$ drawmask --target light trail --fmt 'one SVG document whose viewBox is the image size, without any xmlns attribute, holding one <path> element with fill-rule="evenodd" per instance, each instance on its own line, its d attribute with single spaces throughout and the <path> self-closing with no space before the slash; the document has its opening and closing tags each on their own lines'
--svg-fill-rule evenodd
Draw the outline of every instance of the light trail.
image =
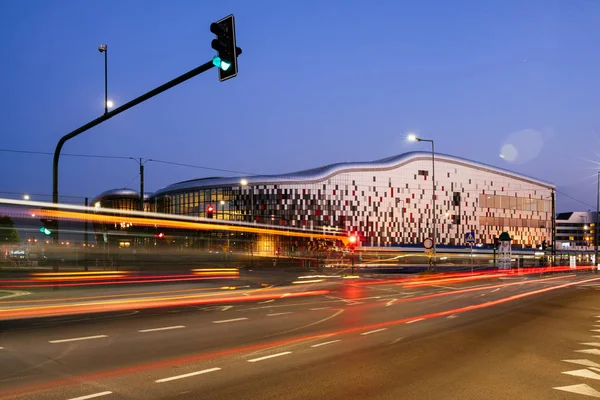
<svg viewBox="0 0 600 400">
<path fill-rule="evenodd" d="M 579 280 L 547 288 L 539 289 L 490 301 L 485 303 L 456 308 L 438 312 L 412 316 L 405 318 L 349 328 L 341 330 L 336 330 L 323 333 L 239 347 L 194 355 L 118 369 L 75 377 L 66 378 L 44 383 L 27 386 L 0 392 L 0 400 L 5 400 L 30 396 L 51 390 L 57 387 L 105 378 L 130 374 L 178 365 L 183 365 L 205 360 L 237 354 L 255 352 L 261 350 L 315 340 L 333 336 L 378 329 L 401 324 L 420 318 L 424 320 L 481 309 L 556 290 L 586 283 L 599 281 L 600 277 L 591 279 Z"/>
</svg>

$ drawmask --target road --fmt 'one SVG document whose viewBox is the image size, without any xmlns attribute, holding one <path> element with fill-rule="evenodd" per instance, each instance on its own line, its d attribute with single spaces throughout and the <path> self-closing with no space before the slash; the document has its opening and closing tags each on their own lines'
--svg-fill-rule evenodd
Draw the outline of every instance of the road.
<svg viewBox="0 0 600 400">
<path fill-rule="evenodd" d="M 574 399 L 586 397 L 576 392 L 600 390 L 600 340 L 593 336 L 600 336 L 600 300 L 600 277 L 590 274 L 566 274 L 543 277 L 507 276 L 483 279 L 431 280 L 424 283 L 375 280 L 342 280 L 325 293 L 304 297 L 280 297 L 227 304 L 169 307 L 21 321 L 3 321 L 0 340 L 0 399 L 207 399 L 308 399 L 312 398 L 451 399 Z M 300 285 L 304 291 L 319 290 L 321 283 Z"/>
</svg>

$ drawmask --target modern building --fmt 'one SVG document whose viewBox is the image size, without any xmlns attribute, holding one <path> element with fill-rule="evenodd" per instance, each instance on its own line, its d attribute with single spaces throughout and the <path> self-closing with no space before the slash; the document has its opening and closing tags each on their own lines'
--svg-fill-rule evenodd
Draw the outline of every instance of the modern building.
<svg viewBox="0 0 600 400">
<path fill-rule="evenodd" d="M 598 221 L 598 217 L 596 212 L 567 212 L 563 213 L 559 213 L 556 218 L 556 245 L 558 251 L 565 250 L 592 250 L 595 245 L 596 226 Z"/>
<path fill-rule="evenodd" d="M 371 162 L 352 162 L 338 163 L 303 171 L 278 175 L 204 178 L 176 183 L 158 190 L 147 199 L 146 209 L 162 213 L 261 223 L 309 229 L 336 229 L 358 234 L 363 246 L 391 246 L 422 243 L 425 238 L 432 237 L 435 223 L 439 245 L 465 245 L 465 233 L 474 232 L 477 243 L 492 244 L 495 237 L 506 231 L 511 235 L 514 247 L 539 247 L 544 240 L 550 242 L 552 238 L 553 199 L 555 188 L 553 184 L 493 166 L 445 154 L 435 154 L 435 212 L 433 208 L 433 171 L 432 154 L 427 152 L 410 152 Z M 104 204 L 106 196 L 100 196 L 97 200 Z"/>
</svg>

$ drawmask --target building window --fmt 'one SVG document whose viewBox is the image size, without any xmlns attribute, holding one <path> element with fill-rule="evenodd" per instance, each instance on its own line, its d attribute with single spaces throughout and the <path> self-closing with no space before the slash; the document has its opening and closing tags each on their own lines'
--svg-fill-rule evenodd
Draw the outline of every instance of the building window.
<svg viewBox="0 0 600 400">
<path fill-rule="evenodd" d="M 418 175 L 421 176 L 428 176 L 428 171 L 426 170 L 418 170 Z"/>
</svg>

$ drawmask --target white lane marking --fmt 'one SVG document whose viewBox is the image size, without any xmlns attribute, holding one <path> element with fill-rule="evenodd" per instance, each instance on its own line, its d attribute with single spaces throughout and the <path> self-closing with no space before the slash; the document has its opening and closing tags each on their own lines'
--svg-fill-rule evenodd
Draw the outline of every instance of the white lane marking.
<svg viewBox="0 0 600 400">
<path fill-rule="evenodd" d="M 347 307 L 348 306 L 351 306 L 356 305 L 363 304 L 363 302 L 346 302 Z"/>
<path fill-rule="evenodd" d="M 600 349 L 584 349 L 582 350 L 575 350 L 575 352 L 585 353 L 587 354 L 600 355 Z"/>
<path fill-rule="evenodd" d="M 4 347 L 0 347 L 0 350 L 4 349 Z"/>
<path fill-rule="evenodd" d="M 416 319 L 406 322 L 406 324 L 410 324 L 424 320 L 424 318 L 419 318 L 417 319 Z"/>
<path fill-rule="evenodd" d="M 378 329 L 361 333 L 362 336 L 363 334 L 363 336 L 379 332 L 387 330 L 387 328 L 381 328 L 379 329 Z"/>
<path fill-rule="evenodd" d="M 326 342 L 324 342 L 312 345 L 311 347 L 314 348 L 323 346 L 331 344 L 342 341 L 338 339 L 339 340 L 334 340 Z"/>
<path fill-rule="evenodd" d="M 317 308 L 312 308 L 309 310 L 313 311 L 324 310 L 332 308 L 330 307 L 319 307 Z"/>
<path fill-rule="evenodd" d="M 600 367 L 600 364 L 597 363 L 586 359 L 576 359 L 572 360 L 562 360 L 563 362 L 567 362 L 585 366 L 592 367 Z"/>
<path fill-rule="evenodd" d="M 501 288 L 497 288 L 491 291 L 492 293 L 495 292 L 499 291 L 500 289 Z"/>
<path fill-rule="evenodd" d="M 590 396 L 591 397 L 600 398 L 600 392 L 585 384 L 580 384 L 576 385 L 567 386 L 559 387 L 554 387 L 553 389 L 574 393 L 584 395 Z"/>
<path fill-rule="evenodd" d="M 404 339 L 404 337 L 400 337 L 391 342 L 391 344 L 395 344 Z"/>
<path fill-rule="evenodd" d="M 84 400 L 98 397 L 108 395 L 113 393 L 110 391 L 104 391 L 106 392 L 101 392 L 89 395 L 74 398 L 68 399 L 71 400 Z"/>
<path fill-rule="evenodd" d="M 156 328 L 146 329 L 142 330 L 138 330 L 138 332 L 142 333 L 158 331 L 170 330 L 177 329 L 185 328 L 185 326 L 181 325 L 177 325 L 179 326 L 172 326 Z"/>
<path fill-rule="evenodd" d="M 157 383 L 162 383 L 171 381 L 181 379 L 198 375 L 204 374 L 221 370 L 221 368 L 215 367 L 216 368 L 212 368 L 194 372 L 166 378 L 161 379 L 154 381 Z"/>
<path fill-rule="evenodd" d="M 0 296 L 0 299 L 5 299 L 23 296 L 31 294 L 32 293 L 24 291 L 6 290 L 0 290 L 0 292 L 7 292 L 11 294 Z"/>
<path fill-rule="evenodd" d="M 589 330 L 592 332 L 600 332 L 600 329 L 591 329 L 593 330 Z"/>
<path fill-rule="evenodd" d="M 273 299 L 269 299 L 271 300 L 261 301 L 263 302 L 259 302 L 256 304 L 264 304 L 276 301 Z"/>
<path fill-rule="evenodd" d="M 457 315 L 455 314 L 451 315 L 447 316 L 449 317 L 445 317 L 448 319 L 453 319 L 457 317 Z"/>
<path fill-rule="evenodd" d="M 580 370 L 575 370 L 563 372 L 561 373 L 565 374 L 582 377 L 591 379 L 600 380 L 600 374 L 594 372 L 587 369 L 578 369 Z"/>
<path fill-rule="evenodd" d="M 600 342 L 588 342 L 586 343 L 580 343 L 580 345 L 589 346 L 591 346 L 600 347 Z"/>
<path fill-rule="evenodd" d="M 257 362 L 268 359 L 286 355 L 289 354 L 291 354 L 291 351 L 286 351 L 288 352 L 283 352 L 270 355 L 257 358 L 248 360 L 246 361 L 250 362 Z"/>
<path fill-rule="evenodd" d="M 268 314 L 266 315 L 270 317 L 274 316 L 277 316 L 291 314 L 294 312 L 281 312 L 279 313 L 274 313 Z"/>
<path fill-rule="evenodd" d="M 386 303 L 386 306 L 390 306 L 393 305 L 394 302 L 398 300 L 397 299 L 393 299 L 389 301 Z"/>
<path fill-rule="evenodd" d="M 81 337 L 65 339 L 53 340 L 52 340 L 48 342 L 54 344 L 56 343 L 60 343 L 78 341 L 96 339 L 109 337 L 106 335 L 94 335 L 96 336 Z"/>
<path fill-rule="evenodd" d="M 224 323 L 235 322 L 249 319 L 246 317 L 240 317 L 242 318 L 237 318 L 224 320 L 212 321 L 213 323 L 217 324 Z"/>
</svg>

